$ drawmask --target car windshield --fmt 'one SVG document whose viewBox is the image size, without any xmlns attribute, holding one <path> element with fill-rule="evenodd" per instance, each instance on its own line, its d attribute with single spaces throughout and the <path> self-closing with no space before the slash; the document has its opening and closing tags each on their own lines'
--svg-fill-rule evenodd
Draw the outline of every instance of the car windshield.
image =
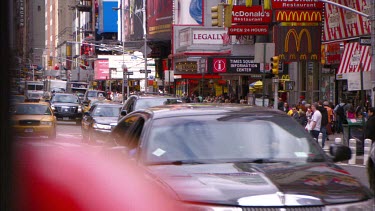
<svg viewBox="0 0 375 211">
<path fill-rule="evenodd" d="M 319 147 L 308 134 L 289 117 L 278 117 L 240 116 L 236 117 L 228 116 L 207 115 L 204 116 L 175 117 L 155 120 L 152 124 L 152 129 L 145 145 L 144 159 L 146 164 L 169 164 L 175 162 L 183 162 L 185 161 L 194 162 L 204 161 L 211 162 L 314 162 L 325 161 L 324 152 Z"/>
<path fill-rule="evenodd" d="M 65 103 L 77 103 L 79 102 L 79 98 L 77 96 L 73 95 L 55 95 L 52 100 L 52 102 Z"/>
<path fill-rule="evenodd" d="M 12 112 L 16 115 L 51 115 L 51 111 L 47 105 L 29 104 L 19 104 L 15 105 Z"/>
<path fill-rule="evenodd" d="M 173 104 L 178 103 L 178 99 L 172 98 L 142 98 L 138 99 L 135 106 L 135 110 L 144 109 L 156 106 L 164 105 L 169 104 Z"/>
<path fill-rule="evenodd" d="M 25 101 L 26 97 L 22 95 L 15 95 L 11 96 L 10 100 L 14 103 L 20 103 Z"/>
<path fill-rule="evenodd" d="M 87 96 L 90 97 L 95 97 L 93 98 L 101 97 L 105 97 L 105 93 L 103 92 L 89 91 Z"/>
<path fill-rule="evenodd" d="M 120 112 L 121 106 L 117 107 L 113 106 L 97 106 L 93 111 L 93 112 L 92 116 L 109 117 L 118 117 L 118 116 Z"/>
</svg>

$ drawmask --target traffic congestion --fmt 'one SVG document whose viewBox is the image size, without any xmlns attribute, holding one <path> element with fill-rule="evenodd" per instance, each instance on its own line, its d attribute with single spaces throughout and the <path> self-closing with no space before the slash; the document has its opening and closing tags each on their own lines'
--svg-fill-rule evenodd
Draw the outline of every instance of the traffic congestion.
<svg viewBox="0 0 375 211">
<path fill-rule="evenodd" d="M 5 0 L 0 10 L 0 56 L 2 73 L 0 87 L 2 99 L 0 117 L 2 121 L 0 156 L 1 163 L 0 210 L 8 211 L 97 211 L 294 211 L 375 211 L 375 0 Z"/>
<path fill-rule="evenodd" d="M 150 204 L 164 210 L 225 210 L 282 208 L 318 210 L 373 210 L 373 192 L 360 180 L 341 167 L 337 163 L 349 160 L 351 156 L 350 148 L 344 145 L 330 145 L 328 154 L 299 122 L 283 111 L 240 103 L 231 103 L 225 100 L 218 102 L 207 102 L 191 99 L 186 96 L 178 97 L 152 93 L 131 94 L 124 102 L 110 99 L 113 94 L 95 90 L 96 95 L 86 100 L 80 98 L 74 93 L 51 93 L 51 99 L 42 97 L 38 100 L 29 100 L 25 97 L 24 102 L 15 103 L 12 108 L 12 126 L 16 140 L 15 144 L 21 158 L 27 154 L 31 159 L 27 161 L 28 173 L 42 178 L 48 185 L 43 188 L 22 181 L 23 186 L 53 193 L 67 189 L 64 196 L 83 206 L 91 200 L 97 200 L 100 195 L 84 194 L 81 189 L 90 184 L 96 192 L 109 191 L 98 184 L 116 183 L 120 186 L 114 190 L 119 194 L 124 194 L 118 188 L 123 186 L 125 195 L 133 193 L 125 187 L 134 182 L 128 179 L 135 177 L 143 189 L 135 192 L 135 200 L 145 197 L 161 200 Z M 87 165 L 105 171 L 108 175 L 125 173 L 119 171 L 121 165 L 137 169 L 133 175 L 127 175 L 124 179 L 109 181 L 100 175 L 92 175 L 92 170 L 87 169 Z M 36 204 L 41 198 L 32 196 L 29 189 L 21 187 L 20 191 L 28 197 L 20 207 L 31 205 L 42 209 L 55 204 L 56 202 Z M 80 177 L 87 174 L 82 182 L 66 178 L 65 173 L 48 178 L 49 171 L 61 165 L 65 172 Z M 103 198 L 104 202 L 91 204 L 87 207 L 99 206 L 110 207 L 107 201 L 111 194 Z M 63 200 L 57 204 L 68 209 L 77 208 Z M 162 197 L 151 194 L 142 195 L 144 191 L 162 191 Z M 114 200 L 115 206 L 129 207 L 128 203 Z M 50 182 L 57 184 L 57 189 L 52 191 Z M 81 157 L 87 155 L 94 160 L 88 161 Z M 29 205 L 29 199 L 37 201 Z M 68 161 L 60 156 L 69 156 Z M 144 206 L 138 203 L 135 209 Z M 87 90 L 85 96 L 94 90 Z M 76 168 L 83 168 L 78 173 Z M 21 172 L 26 170 L 20 167 Z M 46 173 L 43 168 L 49 169 Z M 85 180 L 94 180 L 89 183 Z"/>
</svg>

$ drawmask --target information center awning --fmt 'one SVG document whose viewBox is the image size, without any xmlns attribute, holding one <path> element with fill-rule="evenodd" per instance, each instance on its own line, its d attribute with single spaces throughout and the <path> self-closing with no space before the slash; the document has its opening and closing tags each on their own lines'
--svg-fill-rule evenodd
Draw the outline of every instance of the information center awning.
<svg viewBox="0 0 375 211">
<path fill-rule="evenodd" d="M 354 43 L 349 43 L 345 44 L 344 51 L 340 64 L 337 74 L 341 74 L 355 72 L 360 72 L 361 70 L 366 71 L 371 71 L 371 63 L 370 46 L 365 46 L 361 45 L 357 42 L 352 42 Z"/>
</svg>

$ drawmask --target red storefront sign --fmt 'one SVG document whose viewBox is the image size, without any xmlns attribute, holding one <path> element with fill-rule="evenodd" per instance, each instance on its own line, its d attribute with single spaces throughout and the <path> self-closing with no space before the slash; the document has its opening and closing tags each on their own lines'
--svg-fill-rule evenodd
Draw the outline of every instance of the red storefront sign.
<svg viewBox="0 0 375 211">
<path fill-rule="evenodd" d="M 323 9 L 324 4 L 318 0 L 272 0 L 272 8 L 275 9 L 284 9 L 282 10 L 289 9 Z"/>
<path fill-rule="evenodd" d="M 322 20 L 322 11 L 318 10 L 278 10 L 275 15 L 276 17 L 276 21 L 281 22 L 321 22 Z"/>
<path fill-rule="evenodd" d="M 264 35 L 268 34 L 269 30 L 269 26 L 267 25 L 233 25 L 233 26 L 228 28 L 228 34 L 231 35 Z"/>
<path fill-rule="evenodd" d="M 272 20 L 272 10 L 264 10 L 262 6 L 254 6 L 250 7 L 242 6 L 233 6 L 232 13 L 232 23 L 270 23 Z"/>
</svg>

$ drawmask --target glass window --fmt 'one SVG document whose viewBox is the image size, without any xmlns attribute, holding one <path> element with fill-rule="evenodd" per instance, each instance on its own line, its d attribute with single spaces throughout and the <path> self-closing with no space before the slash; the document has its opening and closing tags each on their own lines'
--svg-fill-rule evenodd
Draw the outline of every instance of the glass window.
<svg viewBox="0 0 375 211">
<path fill-rule="evenodd" d="M 216 160 L 231 162 L 262 159 L 301 162 L 305 162 L 309 160 L 320 160 L 325 159 L 324 154 L 317 144 L 312 144 L 312 139 L 306 131 L 289 117 L 269 117 L 247 116 L 236 117 L 236 116 L 208 116 L 200 117 L 195 116 L 191 117 L 166 118 L 154 121 L 150 133 L 146 146 L 144 156 L 146 163 L 151 163 L 168 162 L 190 160 L 204 160 L 212 162 Z"/>
</svg>

